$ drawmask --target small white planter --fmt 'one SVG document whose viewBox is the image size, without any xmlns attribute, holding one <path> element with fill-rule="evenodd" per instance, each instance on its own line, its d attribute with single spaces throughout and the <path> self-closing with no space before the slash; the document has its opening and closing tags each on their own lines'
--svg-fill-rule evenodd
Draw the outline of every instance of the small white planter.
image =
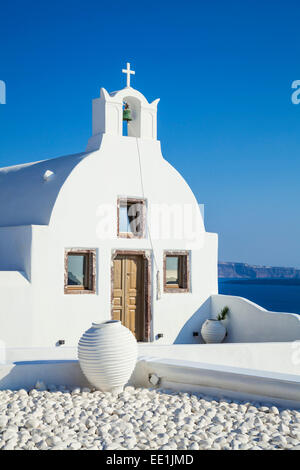
<svg viewBox="0 0 300 470">
<path fill-rule="evenodd" d="M 203 324 L 201 330 L 201 334 L 206 344 L 207 343 L 221 343 L 225 337 L 226 333 L 226 329 L 220 320 L 207 319 Z"/>
<path fill-rule="evenodd" d="M 92 327 L 84 333 L 79 341 L 78 348 L 78 357 L 81 368 L 85 376 L 92 385 L 98 389 L 105 392 L 110 391 L 120 392 L 128 381 L 134 369 L 137 358 L 137 343 L 136 339 L 129 329 L 123 326 L 120 321 L 111 320 L 103 323 L 92 323 Z"/>
</svg>

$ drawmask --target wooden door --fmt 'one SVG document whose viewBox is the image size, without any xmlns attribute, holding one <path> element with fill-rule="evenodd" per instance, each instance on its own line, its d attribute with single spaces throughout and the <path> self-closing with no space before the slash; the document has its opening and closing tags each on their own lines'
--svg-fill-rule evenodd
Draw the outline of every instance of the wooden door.
<svg viewBox="0 0 300 470">
<path fill-rule="evenodd" d="M 144 341 L 144 335 L 145 302 L 144 269 L 144 260 L 142 255 L 119 255 L 114 259 L 113 272 L 113 310 L 112 315 L 114 320 L 120 320 L 124 326 L 130 329 L 138 341 Z"/>
</svg>

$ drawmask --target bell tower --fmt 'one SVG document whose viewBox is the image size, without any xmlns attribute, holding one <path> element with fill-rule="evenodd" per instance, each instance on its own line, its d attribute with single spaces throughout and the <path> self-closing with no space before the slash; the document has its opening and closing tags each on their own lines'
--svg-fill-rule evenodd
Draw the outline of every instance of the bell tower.
<svg viewBox="0 0 300 470">
<path fill-rule="evenodd" d="M 92 136 L 89 140 L 87 151 L 96 150 L 99 146 L 103 134 L 106 134 L 121 138 L 133 137 L 148 140 L 157 140 L 157 106 L 159 98 L 150 103 L 147 100 L 144 95 L 130 86 L 130 77 L 136 73 L 130 69 L 130 64 L 127 62 L 127 69 L 123 69 L 122 72 L 127 74 L 127 86 L 119 91 L 109 93 L 103 88 L 101 88 L 100 97 L 93 100 L 93 115 Z M 123 136 L 123 118 L 127 121 L 128 129 L 127 136 Z"/>
</svg>

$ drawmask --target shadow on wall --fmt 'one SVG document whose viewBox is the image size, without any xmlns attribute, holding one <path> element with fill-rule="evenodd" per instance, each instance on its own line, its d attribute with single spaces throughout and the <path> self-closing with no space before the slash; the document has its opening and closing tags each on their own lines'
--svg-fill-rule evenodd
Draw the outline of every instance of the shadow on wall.
<svg viewBox="0 0 300 470">
<path fill-rule="evenodd" d="M 0 227 L 0 271 L 16 271 L 20 272 L 22 276 L 29 281 L 31 280 L 31 259 L 32 237 L 32 226 L 22 226 L 20 227 Z"/>
<path fill-rule="evenodd" d="M 47 384 L 63 385 L 67 387 L 74 387 L 78 386 L 83 387 L 90 387 L 90 385 L 82 373 L 78 361 L 73 361 L 33 361 L 17 362 L 10 364 L 0 365 L 0 390 L 8 389 L 17 390 L 24 388 L 30 389 L 34 387 L 37 381 L 42 381 Z"/>
<path fill-rule="evenodd" d="M 201 306 L 188 320 L 181 329 L 176 338 L 173 344 L 204 344 L 200 331 L 203 324 L 205 320 L 211 317 L 211 297 L 209 297 Z M 198 336 L 193 336 L 194 331 L 198 333 Z"/>
</svg>

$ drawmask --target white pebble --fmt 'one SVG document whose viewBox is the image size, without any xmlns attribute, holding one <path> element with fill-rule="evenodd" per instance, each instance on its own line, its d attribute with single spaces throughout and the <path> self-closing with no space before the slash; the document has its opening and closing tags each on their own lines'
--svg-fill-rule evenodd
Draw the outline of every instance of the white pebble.
<svg viewBox="0 0 300 470">
<path fill-rule="evenodd" d="M 28 419 L 25 424 L 26 428 L 30 429 L 33 428 L 34 428 L 34 429 L 39 427 L 40 423 L 37 419 L 31 418 L 32 419 Z"/>
<path fill-rule="evenodd" d="M 6 427 L 6 426 L 8 422 L 8 418 L 5 416 L 0 416 L 0 430 Z"/>
<path fill-rule="evenodd" d="M 300 412 L 295 410 L 282 410 L 271 404 L 264 406 L 258 403 L 242 403 L 224 399 L 218 400 L 189 393 L 178 393 L 161 389 L 137 389 L 127 386 L 120 394 L 112 394 L 85 388 L 74 387 L 71 392 L 63 385 L 47 385 L 40 380 L 36 385 L 39 390 L 0 391 L 0 449 L 51 450 L 71 449 L 108 450 L 193 450 L 212 449 L 216 450 L 281 449 L 298 449 L 300 440 Z"/>
</svg>

